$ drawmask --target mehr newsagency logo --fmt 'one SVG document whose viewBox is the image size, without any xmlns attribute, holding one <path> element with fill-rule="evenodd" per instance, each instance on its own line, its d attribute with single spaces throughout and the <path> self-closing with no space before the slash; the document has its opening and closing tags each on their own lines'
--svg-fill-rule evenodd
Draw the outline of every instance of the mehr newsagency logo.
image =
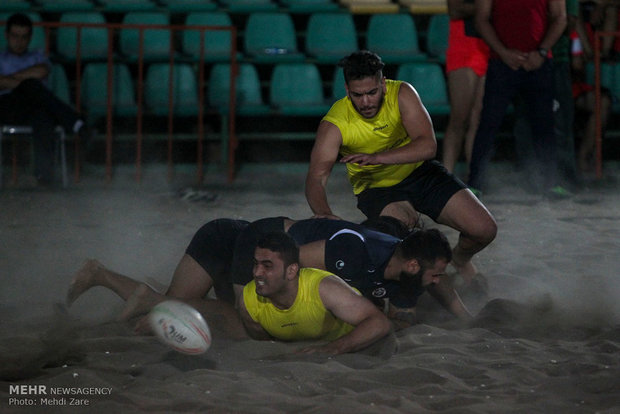
<svg viewBox="0 0 620 414">
<path fill-rule="evenodd" d="M 8 406 L 89 406 L 93 397 L 100 396 L 110 396 L 112 392 L 112 387 L 67 387 L 40 385 L 10 384 Z"/>
</svg>

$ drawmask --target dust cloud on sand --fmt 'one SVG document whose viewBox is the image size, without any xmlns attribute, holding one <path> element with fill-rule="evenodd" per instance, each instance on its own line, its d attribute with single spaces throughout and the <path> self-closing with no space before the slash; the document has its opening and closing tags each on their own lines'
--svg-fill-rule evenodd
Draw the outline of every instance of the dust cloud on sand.
<svg viewBox="0 0 620 414">
<path fill-rule="evenodd" d="M 300 344 L 227 340 L 215 330 L 213 347 L 202 356 L 185 356 L 164 347 L 153 337 L 133 336 L 131 324 L 115 321 L 123 301 L 102 288 L 93 288 L 80 297 L 70 309 L 61 305 L 73 274 L 87 258 L 95 258 L 117 272 L 165 286 L 193 233 L 206 221 L 221 217 L 252 219 L 278 215 L 302 218 L 311 216 L 303 195 L 304 172 L 283 174 L 277 170 L 242 171 L 233 186 L 220 177 L 207 177 L 207 189 L 219 195 L 214 202 L 180 200 L 177 190 L 192 180 L 179 175 L 169 184 L 162 169 L 147 170 L 142 184 L 136 184 L 130 171 L 119 171 L 110 185 L 98 176 L 88 177 L 65 191 L 10 189 L 0 192 L 0 381 L 0 412 L 34 412 L 41 409 L 41 394 L 18 394 L 16 385 L 45 386 L 47 390 L 68 389 L 82 406 L 69 406 L 69 401 L 45 408 L 46 412 L 93 412 L 326 413 L 611 413 L 620 411 L 620 287 L 617 262 L 620 249 L 620 172 L 614 163 L 607 170 L 615 178 L 581 191 L 572 200 L 545 201 L 511 184 L 498 187 L 483 200 L 498 221 L 499 232 L 495 241 L 477 257 L 476 264 L 489 282 L 489 297 L 484 300 L 463 293 L 464 301 L 478 317 L 469 328 L 455 328 L 447 314 L 425 295 L 419 306 L 422 323 L 397 333 L 363 352 L 332 357 L 293 355 Z M 354 222 L 363 220 L 342 171 L 335 171 L 330 181 L 330 200 L 337 214 Z M 504 165 L 496 164 L 494 174 L 509 183 L 519 182 Z M 425 220 L 425 225 L 443 229 L 454 244 L 457 232 Z"/>
</svg>

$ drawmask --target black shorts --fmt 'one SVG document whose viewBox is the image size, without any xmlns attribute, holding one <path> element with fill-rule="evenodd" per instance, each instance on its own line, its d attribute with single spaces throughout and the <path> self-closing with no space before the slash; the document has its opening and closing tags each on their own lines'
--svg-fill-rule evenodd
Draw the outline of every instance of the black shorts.
<svg viewBox="0 0 620 414">
<path fill-rule="evenodd" d="M 242 231 L 236 241 L 234 251 L 234 256 L 232 261 L 231 278 L 233 284 L 245 285 L 253 279 L 253 269 L 254 253 L 258 242 L 262 235 L 269 232 L 284 232 L 284 223 L 285 217 L 273 217 L 258 220 L 251 223 Z"/>
<path fill-rule="evenodd" d="M 357 207 L 369 218 L 378 217 L 383 209 L 390 203 L 400 201 L 409 201 L 416 211 L 425 214 L 436 221 L 447 202 L 454 194 L 463 189 L 467 188 L 465 184 L 445 169 L 446 168 L 434 159 L 423 163 L 401 182 L 391 187 L 371 188 L 365 190 L 357 196 L 358 200 Z"/>
<path fill-rule="evenodd" d="M 216 219 L 205 224 L 196 232 L 187 248 L 185 253 L 194 259 L 209 275 L 213 280 L 216 296 L 220 299 L 234 303 L 234 293 L 232 288 L 231 275 L 231 268 L 233 261 L 234 246 L 237 238 L 241 232 L 249 223 L 243 220 L 223 219 Z"/>
</svg>

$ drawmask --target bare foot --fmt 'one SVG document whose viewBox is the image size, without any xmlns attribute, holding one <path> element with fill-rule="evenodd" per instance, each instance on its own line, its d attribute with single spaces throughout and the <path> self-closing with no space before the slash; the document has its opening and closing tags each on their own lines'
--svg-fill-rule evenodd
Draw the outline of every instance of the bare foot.
<svg viewBox="0 0 620 414">
<path fill-rule="evenodd" d="M 88 259 L 75 274 L 69 287 L 66 298 L 66 302 L 68 306 L 71 306 L 72 304 L 79 296 L 90 288 L 98 285 L 97 276 L 98 271 L 105 267 L 98 261 L 94 259 Z"/>
<path fill-rule="evenodd" d="M 158 293 L 145 284 L 140 284 L 128 298 L 126 302 L 125 306 L 118 319 L 125 321 L 136 316 L 149 312 L 151 308 L 165 299 L 166 297 Z"/>
</svg>

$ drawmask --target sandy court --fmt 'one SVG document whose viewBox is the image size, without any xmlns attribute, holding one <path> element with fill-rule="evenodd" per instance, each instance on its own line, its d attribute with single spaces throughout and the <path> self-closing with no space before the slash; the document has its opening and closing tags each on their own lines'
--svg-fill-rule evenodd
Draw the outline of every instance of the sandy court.
<svg viewBox="0 0 620 414">
<path fill-rule="evenodd" d="M 207 174 L 206 188 L 219 196 L 212 202 L 182 200 L 177 193 L 194 179 L 179 172 L 170 183 L 162 166 L 147 166 L 142 184 L 135 183 L 132 168 L 119 168 L 108 185 L 97 171 L 65 190 L 4 189 L 0 194 L 0 412 L 94 412 L 323 413 L 620 413 L 620 283 L 617 263 L 620 252 L 620 167 L 614 163 L 605 166 L 612 179 L 579 192 L 573 199 L 549 202 L 515 187 L 519 180 L 508 164 L 494 164 L 492 172 L 497 182 L 506 183 L 482 199 L 500 225 L 497 239 L 474 260 L 490 284 L 490 304 L 463 297 L 470 309 L 480 315 L 469 329 L 453 329 L 446 314 L 426 296 L 419 305 L 423 323 L 400 332 L 364 352 L 333 357 L 292 355 L 299 344 L 222 340 L 215 331 L 213 347 L 204 355 L 191 357 L 172 352 L 151 337 L 138 337 L 131 334 L 131 325 L 114 321 L 123 304 L 113 293 L 97 287 L 86 292 L 65 315 L 55 304 L 63 301 L 70 279 L 86 258 L 96 258 L 114 271 L 165 286 L 192 235 L 204 222 L 221 217 L 256 219 L 279 214 L 301 219 L 311 215 L 303 194 L 305 170 L 286 172 L 277 168 L 243 169 L 232 186 L 219 175 Z M 329 185 L 330 201 L 335 213 L 351 221 L 363 220 L 342 170 L 333 172 Z M 64 387 L 77 393 L 54 405 L 40 395 L 16 393 L 16 385 L 44 385 L 48 389 Z M 453 244 L 458 234 L 441 226 Z M 83 406 L 70 406 L 70 397 L 80 399 Z M 425 217 L 426 226 L 437 226 Z"/>
</svg>

